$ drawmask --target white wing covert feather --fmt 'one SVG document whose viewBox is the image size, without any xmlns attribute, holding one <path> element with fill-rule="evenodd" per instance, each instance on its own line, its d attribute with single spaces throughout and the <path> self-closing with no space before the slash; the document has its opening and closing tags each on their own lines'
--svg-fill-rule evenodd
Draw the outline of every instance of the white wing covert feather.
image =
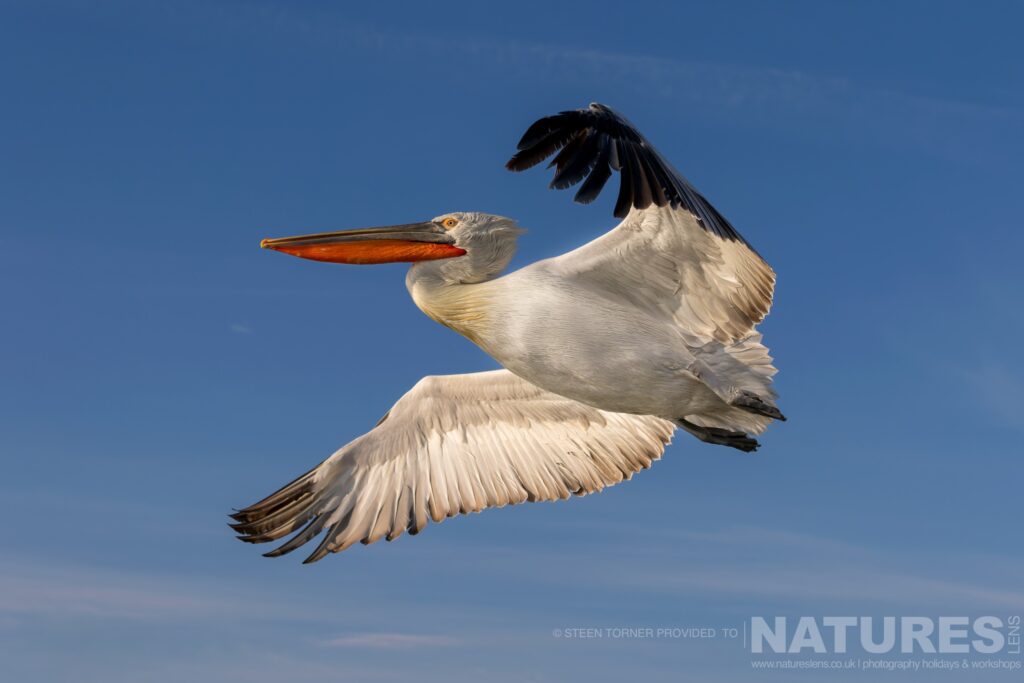
<svg viewBox="0 0 1024 683">
<path fill-rule="evenodd" d="M 627 479 L 660 458 L 676 426 L 660 418 L 602 411 L 537 388 L 505 370 L 469 374 L 425 377 L 404 395 L 374 429 L 348 444 L 317 467 L 265 499 L 233 515 L 241 540 L 257 543 L 297 534 L 267 556 L 289 553 L 326 530 L 323 539 L 306 561 L 311 562 L 360 542 L 365 544 L 423 530 L 429 519 L 438 522 L 455 515 L 529 501 L 549 501 L 594 492 Z"/>
<path fill-rule="evenodd" d="M 694 337 L 694 345 L 713 339 L 728 344 L 748 337 L 770 309 L 775 280 L 774 271 L 744 242 L 723 239 L 703 229 L 688 211 L 666 207 L 652 206 L 642 210 L 634 209 L 619 226 L 593 241 L 573 251 L 551 260 L 550 264 L 563 276 L 575 279 L 582 286 L 598 289 L 635 307 L 652 309 L 669 314 L 682 331 Z"/>
<path fill-rule="evenodd" d="M 576 274 L 590 286 L 597 286 L 640 307 L 655 307 L 672 315 L 682 331 L 696 337 L 698 343 L 712 339 L 727 344 L 746 338 L 770 310 L 775 282 L 774 271 L 715 207 L 653 147 L 631 122 L 606 105 L 594 103 L 583 109 L 565 111 L 538 120 L 524 133 L 506 167 L 514 171 L 525 171 L 552 155 L 555 174 L 549 187 L 562 190 L 582 182 L 574 200 L 584 204 L 594 201 L 615 170 L 621 175 L 614 215 L 625 220 L 620 225 L 597 240 L 554 260 L 566 275 Z"/>
</svg>

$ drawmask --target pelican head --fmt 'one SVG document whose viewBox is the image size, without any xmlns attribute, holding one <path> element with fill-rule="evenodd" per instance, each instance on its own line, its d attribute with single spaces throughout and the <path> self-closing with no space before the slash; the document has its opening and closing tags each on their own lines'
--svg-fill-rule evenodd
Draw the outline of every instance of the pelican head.
<svg viewBox="0 0 1024 683">
<path fill-rule="evenodd" d="M 449 282 L 479 282 L 495 276 L 505 268 L 514 254 L 517 237 L 524 232 L 512 219 L 479 212 L 452 212 L 424 222 L 340 231 L 262 240 L 261 247 L 316 261 L 352 264 L 369 264 L 438 261 L 428 267 Z"/>
</svg>

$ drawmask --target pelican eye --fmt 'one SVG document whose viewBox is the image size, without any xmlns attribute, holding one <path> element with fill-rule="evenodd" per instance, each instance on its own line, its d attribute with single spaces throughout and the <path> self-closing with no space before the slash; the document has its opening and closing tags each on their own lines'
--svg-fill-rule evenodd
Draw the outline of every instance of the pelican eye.
<svg viewBox="0 0 1024 683">
<path fill-rule="evenodd" d="M 458 220 L 452 217 L 446 217 L 441 221 L 441 225 L 446 229 L 451 229 L 458 225 Z"/>
</svg>

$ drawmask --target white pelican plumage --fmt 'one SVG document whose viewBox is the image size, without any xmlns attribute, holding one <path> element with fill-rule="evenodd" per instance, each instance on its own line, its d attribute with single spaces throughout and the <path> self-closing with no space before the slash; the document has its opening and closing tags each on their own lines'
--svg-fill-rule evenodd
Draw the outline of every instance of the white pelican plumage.
<svg viewBox="0 0 1024 683">
<path fill-rule="evenodd" d="M 427 315 L 472 340 L 506 369 L 496 371 L 424 378 L 405 394 L 372 430 L 349 443 L 317 467 L 265 499 L 232 515 L 240 539 L 256 543 L 296 535 L 267 556 L 283 555 L 326 532 L 307 563 L 360 542 L 366 544 L 420 531 L 431 520 L 527 501 L 561 499 L 593 492 L 628 478 L 660 457 L 677 426 L 705 441 L 749 451 L 759 446 L 750 435 L 762 433 L 772 420 L 783 420 L 770 385 L 775 369 L 755 327 L 770 310 L 775 273 L 730 224 L 627 120 L 603 104 L 542 118 L 527 129 L 507 167 L 514 172 L 530 168 L 555 153 L 553 188 L 563 189 L 582 182 L 576 201 L 592 202 L 615 170 L 621 174 L 615 215 L 623 221 L 607 234 L 569 253 L 503 275 L 522 231 L 512 219 L 475 212 L 454 212 L 420 223 L 264 240 L 261 246 L 309 259 L 341 263 L 413 262 L 405 281 L 413 300 Z"/>
</svg>

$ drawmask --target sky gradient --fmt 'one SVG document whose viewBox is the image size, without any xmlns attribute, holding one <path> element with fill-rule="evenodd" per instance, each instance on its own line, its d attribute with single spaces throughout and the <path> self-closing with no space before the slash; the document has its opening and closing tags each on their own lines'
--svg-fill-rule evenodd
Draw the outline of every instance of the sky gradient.
<svg viewBox="0 0 1024 683">
<path fill-rule="evenodd" d="M 750 672 L 750 656 L 733 641 L 555 639 L 553 629 L 624 626 L 738 627 L 753 615 L 1024 613 L 1024 552 L 1020 543 L 1024 374 L 1020 365 L 1024 123 L 1023 11 L 1017 3 L 687 3 L 672 7 L 616 3 L 396 3 L 350 8 L 324 2 L 0 2 L 0 283 L 4 305 L 0 352 L 0 509 L 5 520 L 0 562 L 0 660 L 11 681 L 408 681 L 659 681 L 824 680 L 814 673 Z M 258 249 L 262 237 L 426 219 L 451 210 L 477 210 L 514 217 L 527 229 L 513 266 L 567 251 L 612 227 L 613 191 L 586 208 L 547 188 L 548 173 L 508 174 L 502 166 L 533 119 L 600 100 L 622 111 L 741 231 L 779 273 L 774 309 L 761 328 L 780 370 L 776 383 L 789 422 L 772 426 L 753 457 L 678 434 L 662 461 L 625 484 L 583 499 L 494 510 L 430 526 L 421 536 L 354 549 L 306 567 L 296 555 L 272 561 L 233 539 L 225 516 L 292 479 L 368 428 L 422 375 L 490 370 L 496 363 L 466 340 L 421 315 L 404 291 L 404 266 L 348 267 L 302 261 Z M 836 673 L 824 681 L 929 680 L 928 675 Z"/>
</svg>

